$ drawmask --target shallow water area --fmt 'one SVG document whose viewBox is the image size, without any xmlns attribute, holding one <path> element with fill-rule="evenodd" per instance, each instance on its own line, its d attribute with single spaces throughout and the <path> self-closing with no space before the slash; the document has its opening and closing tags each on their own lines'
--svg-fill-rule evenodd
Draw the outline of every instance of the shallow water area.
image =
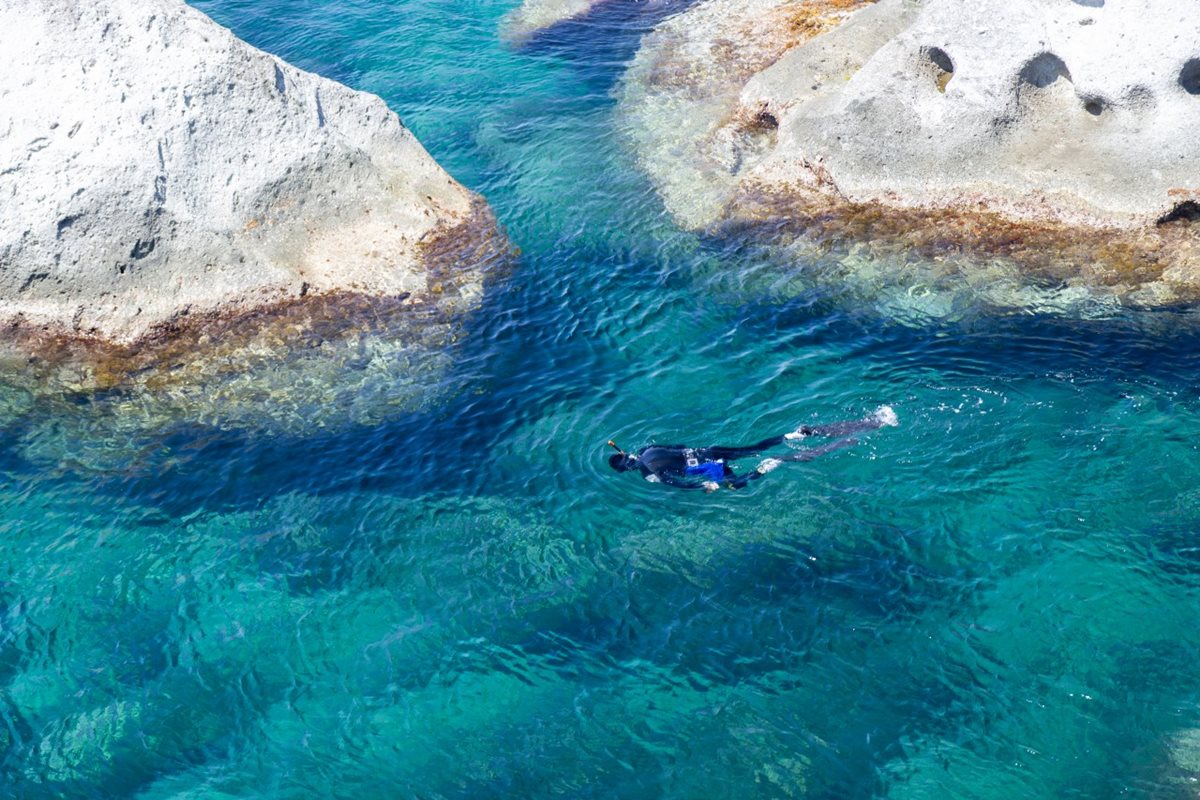
<svg viewBox="0 0 1200 800">
<path fill-rule="evenodd" d="M 45 393 L 10 378 L 1 388 L 0 785 L 18 797 L 656 797 L 1191 797 L 1200 774 L 1200 680 L 1196 679 L 1200 500 L 1194 481 L 1200 425 L 1195 311 L 1136 312 L 996 273 L 965 293 L 930 270 L 927 290 L 889 289 L 887 281 L 840 282 L 841 264 L 680 233 L 626 151 L 613 111 L 613 88 L 648 22 L 623 5 L 509 49 L 497 34 L 513 3 L 205 1 L 195 4 L 256 46 L 385 98 L 443 166 L 489 201 L 521 257 L 442 351 L 432 388 L 398 361 L 372 375 L 377 396 L 414 402 L 374 405 L 371 390 L 306 371 L 320 399 L 287 412 L 312 425 L 265 425 L 252 409 L 273 408 L 269 395 L 217 419 L 194 412 L 212 393 L 147 412 L 118 392 Z M 739 444 L 809 423 L 857 417 L 889 402 L 901 421 L 823 459 L 784 466 L 742 492 L 675 492 L 608 470 L 606 441 Z M 1008 300 L 1032 291 L 1043 305 Z"/>
</svg>

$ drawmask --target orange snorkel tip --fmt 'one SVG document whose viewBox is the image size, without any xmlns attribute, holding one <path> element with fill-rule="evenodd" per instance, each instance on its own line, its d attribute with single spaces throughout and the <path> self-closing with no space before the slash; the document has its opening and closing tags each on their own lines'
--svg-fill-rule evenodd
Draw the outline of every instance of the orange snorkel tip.
<svg viewBox="0 0 1200 800">
<path fill-rule="evenodd" d="M 607 441 L 607 445 L 613 447 L 619 454 L 625 455 L 624 451 L 611 439 Z"/>
</svg>

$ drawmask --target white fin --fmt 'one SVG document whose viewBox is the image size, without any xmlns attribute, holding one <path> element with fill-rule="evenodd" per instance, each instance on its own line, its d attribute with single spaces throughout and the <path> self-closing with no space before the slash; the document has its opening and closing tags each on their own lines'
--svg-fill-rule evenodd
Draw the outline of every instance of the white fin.
<svg viewBox="0 0 1200 800">
<path fill-rule="evenodd" d="M 873 418 L 879 422 L 881 426 L 898 426 L 898 418 L 896 413 L 892 407 L 888 405 L 882 405 L 872 414 Z"/>
</svg>

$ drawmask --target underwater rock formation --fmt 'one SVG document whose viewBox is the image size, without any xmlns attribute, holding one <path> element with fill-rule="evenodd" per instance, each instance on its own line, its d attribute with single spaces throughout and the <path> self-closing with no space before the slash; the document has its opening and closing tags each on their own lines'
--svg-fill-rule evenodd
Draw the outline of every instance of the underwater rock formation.
<svg viewBox="0 0 1200 800">
<path fill-rule="evenodd" d="M 6 55 L 0 90 L 5 119 L 0 125 L 0 265 L 0 320 L 11 324 L 12 338 L 74 336 L 123 345 L 164 342 L 183 329 L 212 325 L 215 319 L 252 318 L 256 326 L 272 311 L 323 297 L 356 296 L 402 298 L 458 311 L 477 302 L 483 277 L 479 264 L 452 254 L 453 242 L 495 236 L 495 223 L 485 204 L 441 169 L 381 99 L 303 71 L 249 45 L 180 0 L 16 0 L 0 5 L 0 44 Z"/>
<path fill-rule="evenodd" d="M 1200 118 L 1200 19 L 1191 0 L 1155 0 L 1142 4 L 1082 0 L 878 0 L 707 0 L 661 24 L 645 39 L 621 89 L 621 115 L 638 156 L 677 221 L 688 228 L 721 231 L 767 230 L 841 248 L 847 241 L 886 253 L 907 252 L 929 259 L 960 258 L 1015 263 L 1028 277 L 1070 285 L 1104 287 L 1127 304 L 1151 306 L 1200 300 Z"/>
<path fill-rule="evenodd" d="M 606 0 L 525 0 L 520 6 L 506 16 L 503 22 L 501 34 L 504 39 L 515 44 L 521 44 L 538 33 L 558 23 L 584 16 L 594 7 Z"/>
</svg>

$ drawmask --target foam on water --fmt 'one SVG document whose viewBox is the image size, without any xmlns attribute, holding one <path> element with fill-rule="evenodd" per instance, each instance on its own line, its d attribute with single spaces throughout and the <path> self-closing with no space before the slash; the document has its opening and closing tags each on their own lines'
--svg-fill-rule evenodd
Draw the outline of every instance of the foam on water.
<svg viewBox="0 0 1200 800">
<path fill-rule="evenodd" d="M 767 252 L 755 243 L 711 241 L 678 232 L 623 148 L 610 93 L 645 24 L 625 3 L 512 51 L 496 35 L 512 3 L 206 1 L 198 5 L 250 41 L 301 65 L 383 95 L 443 165 L 490 201 L 522 255 L 509 280 L 493 286 L 448 353 L 450 368 L 427 399 L 339 426 L 262 426 L 246 416 L 200 419 L 185 403 L 138 408 L 120 395 L 45 396 L 13 379 L 0 392 L 0 786 L 17 797 L 1029 797 L 1188 796 L 1197 768 L 1200 558 L 1192 540 L 1200 515 L 1195 479 L 1200 413 L 1194 313 L 1073 313 L 1075 299 L 1018 309 L 987 301 L 1019 285 L 1003 276 L 949 302 L 950 313 L 893 313 L 901 301 Z M 607 469 L 605 441 L 731 443 L 869 413 L 888 402 L 900 420 L 849 449 L 775 471 L 745 492 L 673 492 Z M 420 382 L 396 376 L 402 397 Z"/>
</svg>

